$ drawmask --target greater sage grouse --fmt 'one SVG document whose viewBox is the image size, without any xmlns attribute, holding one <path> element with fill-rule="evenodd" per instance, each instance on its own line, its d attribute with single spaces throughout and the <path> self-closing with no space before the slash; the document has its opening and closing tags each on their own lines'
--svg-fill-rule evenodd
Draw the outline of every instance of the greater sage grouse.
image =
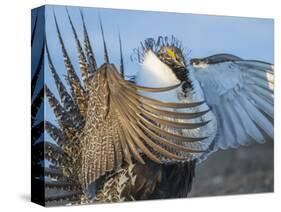
<svg viewBox="0 0 281 212">
<path fill-rule="evenodd" d="M 95 56 L 89 38 L 83 16 L 81 11 L 84 34 L 83 46 L 79 40 L 69 13 L 68 17 L 76 43 L 82 81 L 80 80 L 65 47 L 63 35 L 60 31 L 55 14 L 54 18 L 67 72 L 68 88 L 63 84 L 53 63 L 47 44 L 47 38 L 35 37 L 36 32 L 41 28 L 39 16 L 35 22 L 32 33 L 32 45 L 38 45 L 41 49 L 37 63 L 33 66 L 34 72 L 32 82 L 32 149 L 33 153 L 32 164 L 35 198 L 43 195 L 46 202 L 51 203 L 59 201 L 72 204 L 98 202 L 109 202 L 166 198 L 186 197 L 191 188 L 195 165 L 217 150 L 237 147 L 247 145 L 252 141 L 261 143 L 273 138 L 273 98 L 274 76 L 272 64 L 253 60 L 245 60 L 229 54 L 220 54 L 201 59 L 186 60 L 180 43 L 174 38 L 160 37 L 156 39 L 147 38 L 135 52 L 134 58 L 142 64 L 142 69 L 131 79 L 125 81 L 121 39 L 120 43 L 120 56 L 121 64 L 119 70 L 110 62 L 104 37 L 102 25 L 100 25 L 103 41 L 105 63 L 99 66 L 96 63 Z M 35 93 L 35 87 L 42 69 L 45 56 L 60 98 L 56 98 L 46 84 Z M 58 124 L 57 126 L 47 121 L 38 122 L 34 121 L 45 96 L 53 110 Z M 56 142 L 56 144 L 48 141 L 36 142 L 45 130 Z M 43 164 L 37 163 L 45 157 Z"/>
</svg>

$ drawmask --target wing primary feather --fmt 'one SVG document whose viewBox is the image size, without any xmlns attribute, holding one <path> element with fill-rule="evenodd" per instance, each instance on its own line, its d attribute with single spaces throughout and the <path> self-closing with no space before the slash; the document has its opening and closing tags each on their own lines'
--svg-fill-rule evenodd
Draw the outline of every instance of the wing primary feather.
<svg viewBox="0 0 281 212">
<path fill-rule="evenodd" d="M 123 110 L 123 115 L 128 117 L 129 121 L 130 120 L 128 124 L 126 125 L 126 129 L 130 129 L 130 131 L 133 127 L 134 131 L 132 129 L 131 133 L 135 135 L 134 138 L 137 135 L 145 140 L 146 143 L 150 146 L 156 150 L 160 153 L 166 155 L 164 156 L 169 157 L 178 160 L 182 160 L 182 158 L 176 155 L 171 153 L 164 149 L 160 146 L 156 144 L 147 137 L 140 129 L 135 126 L 137 122 L 138 118 L 134 111 L 134 107 L 132 105 L 131 108 L 127 108 L 127 112 L 126 114 Z M 166 140 L 165 144 L 168 146 L 172 147 L 191 152 L 203 152 L 200 150 L 195 150 L 183 147 L 183 146 L 178 145 L 171 143 Z M 118 94 L 116 94 L 117 101 L 121 100 L 123 98 Z M 123 105 L 121 106 L 121 103 L 119 103 L 121 107 L 120 110 L 122 111 L 123 109 L 122 110 Z M 163 144 L 165 142 L 163 141 L 158 141 Z M 142 128 L 144 129 L 147 128 L 142 125 L 143 126 Z M 157 137 L 160 138 L 160 136 Z M 134 123 L 133 121 L 134 119 Z"/>
<path fill-rule="evenodd" d="M 241 61 L 237 61 L 233 62 L 249 68 L 255 69 L 255 70 L 264 72 L 273 74 L 273 64 L 267 63 L 262 61 L 252 60 L 243 60 Z"/>
<path fill-rule="evenodd" d="M 119 131 L 119 132 L 126 143 L 128 144 L 130 151 L 135 159 L 142 164 L 146 164 L 145 163 L 142 158 L 139 154 L 136 148 L 134 141 L 131 136 L 127 131 L 128 129 L 130 132 L 130 127 L 127 125 L 130 124 L 123 119 L 125 117 L 127 117 L 128 120 L 130 120 L 130 116 L 129 118 L 127 113 L 123 111 L 122 106 L 122 104 L 120 108 L 120 103 L 116 100 L 113 98 L 112 100 L 114 105 L 112 106 L 118 110 L 121 115 L 122 113 L 123 118 L 120 118 L 120 120 L 125 129 L 121 128 Z"/>
<path fill-rule="evenodd" d="M 248 70 L 244 71 L 245 72 L 252 77 L 256 78 L 255 79 L 255 81 L 259 81 L 258 80 L 262 82 L 267 84 L 267 89 L 273 90 L 273 83 L 274 85 L 273 79 L 273 75 L 266 73 L 261 73 L 256 71 L 252 69 L 246 69 Z"/>
<path fill-rule="evenodd" d="M 255 85 L 261 87 L 261 88 L 266 90 L 270 92 L 273 92 L 273 85 L 272 83 L 265 80 L 260 80 L 257 78 L 253 76 L 249 77 L 248 77 L 244 79 L 247 84 Z"/>
<path fill-rule="evenodd" d="M 142 119 L 139 123 L 146 126 L 146 127 L 150 129 L 150 128 L 154 131 L 159 132 L 159 134 L 168 138 L 171 139 L 181 142 L 198 142 L 203 140 L 209 137 L 188 137 L 184 136 L 174 133 L 172 133 L 161 128 L 153 124 L 147 120 L 146 119 Z"/>
<path fill-rule="evenodd" d="M 262 143 L 270 137 L 273 138 L 274 94 L 274 65 L 265 62 L 253 60 L 244 60 L 240 58 L 227 59 L 227 55 L 215 55 L 210 57 L 201 59 L 196 59 L 190 63 L 194 70 L 194 76 L 199 82 L 206 98 L 206 103 L 209 105 L 216 116 L 218 125 L 218 134 L 215 143 L 215 147 L 213 152 L 219 148 L 226 149 L 230 147 L 236 147 L 239 145 L 248 145 L 253 140 Z M 152 107 L 155 105 L 151 104 L 148 106 Z"/>
<path fill-rule="evenodd" d="M 164 107 L 173 108 L 190 108 L 199 106 L 205 103 L 205 101 L 190 103 L 176 103 L 168 102 L 157 100 L 144 96 L 139 96 L 140 100 L 145 104 L 150 104 L 154 106 Z"/>
<path fill-rule="evenodd" d="M 117 108 L 117 110 L 123 117 L 127 117 L 128 124 L 124 125 L 128 128 L 123 130 L 129 130 L 130 132 L 134 137 L 134 142 L 142 151 L 145 154 L 152 160 L 157 163 L 161 163 L 161 161 L 147 148 L 136 134 L 134 130 L 133 130 L 130 122 L 134 122 L 135 124 L 135 120 L 133 116 L 132 117 L 130 112 L 129 114 L 130 111 L 124 111 L 124 105 L 121 103 L 120 102 L 118 98 L 113 98 L 116 96 L 114 95 L 112 99 L 112 100 Z M 115 85 L 111 83 L 109 84 L 112 90 L 117 90 L 119 89 L 113 86 Z M 109 78 L 113 77 L 111 76 L 113 75 L 109 74 Z"/>
<path fill-rule="evenodd" d="M 191 112 L 175 112 L 171 111 L 163 110 L 156 108 L 154 108 L 148 105 L 142 105 L 143 109 L 148 113 L 148 112 L 152 114 L 159 115 L 165 117 L 169 117 L 179 119 L 193 119 L 201 117 L 210 111 L 210 109 L 199 112 L 189 113 Z"/>
<path fill-rule="evenodd" d="M 141 111 L 146 111 L 146 113 L 150 113 L 155 115 L 159 115 L 165 117 L 180 119 L 193 119 L 198 118 L 204 115 L 210 111 L 210 109 L 204 111 L 192 113 L 186 112 L 175 112 L 166 110 L 162 110 L 159 108 L 152 107 L 148 105 L 144 104 L 143 104 L 135 98 L 130 98 L 132 97 L 128 95 L 126 98 L 127 98 L 127 100 Z"/>
<path fill-rule="evenodd" d="M 173 127 L 180 128 L 189 129 L 193 129 L 201 127 L 209 123 L 209 121 L 205 122 L 197 123 L 182 123 L 173 121 L 165 120 L 158 118 L 151 114 L 147 113 L 144 115 L 146 115 L 151 119 L 157 123 L 162 123 Z M 117 89 L 118 91 L 118 88 L 114 87 L 112 89 L 116 96 L 118 100 L 122 98 L 125 102 L 125 99 L 129 100 L 128 96 L 124 97 L 119 93 L 123 93 L 121 92 L 116 92 Z M 136 116 L 133 118 L 138 119 L 139 119 L 147 121 L 144 117 L 140 115 L 140 110 L 139 112 L 135 112 L 132 116 Z M 194 138 L 190 138 L 184 137 L 185 139 L 189 140 L 189 139 L 193 141 L 198 140 L 203 138 L 197 138 L 199 139 Z M 109 76 L 112 80 L 112 83 L 110 83 L 111 86 L 114 85 L 114 79 L 111 73 Z M 133 108 L 137 108 L 137 105 L 131 106 Z M 131 102 L 127 101 L 127 104 L 130 105 L 130 103 Z M 126 90 L 122 90 L 124 94 L 126 91 Z M 112 71 L 108 72 L 110 73 L 114 72 Z M 121 104 L 119 104 L 123 106 L 121 108 L 124 106 Z M 135 100 L 137 101 L 136 97 Z M 131 94 L 133 95 L 132 92 Z M 181 139 L 183 138 L 182 136 Z M 172 135 L 171 133 L 170 135 Z M 119 85 L 120 87 L 120 84 Z M 143 111 L 142 112 L 143 114 Z"/>
<path fill-rule="evenodd" d="M 216 116 L 216 117 L 218 124 L 218 129 L 217 127 L 218 131 L 217 133 L 218 137 L 217 146 L 218 146 L 223 149 L 226 149 L 227 147 L 228 146 L 226 141 L 224 137 L 223 136 L 223 127 L 221 126 L 223 123 L 222 114 L 220 112 L 218 107 L 214 106 L 212 109 L 212 110 Z"/>
<path fill-rule="evenodd" d="M 273 101 L 271 105 L 267 100 L 268 99 L 264 99 L 263 96 L 259 95 L 258 95 L 247 88 L 244 88 L 250 92 L 247 92 L 247 94 L 249 97 L 249 98 L 253 99 L 254 102 L 256 107 L 264 112 L 273 119 L 274 114 L 273 105 Z"/>
<path fill-rule="evenodd" d="M 157 151 L 164 156 L 170 159 L 181 160 L 185 160 L 185 158 L 177 155 L 173 153 L 170 152 L 159 145 L 153 142 L 149 137 L 136 127 L 133 125 L 131 126 L 134 128 L 136 135 L 140 137 L 151 147 L 155 150 Z"/>
<path fill-rule="evenodd" d="M 133 125 L 130 121 L 129 123 L 134 130 L 134 132 L 133 133 L 141 138 L 143 138 L 146 143 L 161 154 L 171 159 L 182 160 L 186 159 L 183 157 L 181 157 L 168 151 L 159 145 L 155 143 L 144 133 L 137 127 L 136 126 L 136 122 L 133 123 Z M 181 145 L 181 149 L 186 151 L 193 152 L 203 152 L 200 150 L 196 150 L 185 148 L 182 146 Z M 175 144 L 174 145 L 170 142 L 165 142 L 165 144 L 173 147 L 180 148 L 180 146 Z M 133 119 L 135 119 L 131 114 L 129 109 L 128 111 L 128 115 L 129 113 Z M 163 142 L 162 137 L 161 140 L 159 142 L 163 144 L 164 140 Z"/>
<path fill-rule="evenodd" d="M 169 140 L 165 139 L 165 138 L 158 135 L 155 132 L 148 128 L 143 126 L 144 125 L 140 124 L 139 125 L 143 130 L 145 132 L 154 139 L 160 143 L 173 148 L 180 151 L 195 153 L 201 153 L 205 151 L 201 150 L 197 150 L 186 147 L 185 146 L 174 143 Z"/>
<path fill-rule="evenodd" d="M 126 138 L 123 132 L 123 129 L 118 128 L 118 134 L 120 138 L 120 142 L 122 147 L 122 150 L 124 154 L 124 158 L 127 163 L 130 164 L 132 163 L 131 158 L 131 157 L 128 145 L 126 141 Z"/>
<path fill-rule="evenodd" d="M 245 145 L 245 141 L 247 140 L 247 137 L 241 123 L 241 120 L 240 120 L 238 115 L 235 114 L 234 108 L 234 104 L 230 103 L 233 106 L 231 107 L 225 107 L 225 109 L 229 116 L 229 119 L 231 123 L 231 127 L 233 128 L 235 137 L 235 141 L 237 144 L 237 142 L 241 145 Z"/>
<path fill-rule="evenodd" d="M 228 106 L 226 106 L 222 108 L 221 107 L 220 111 L 223 112 L 223 122 L 222 127 L 224 132 L 222 133 L 225 133 L 225 137 L 223 138 L 227 139 L 228 144 L 230 144 L 232 148 L 237 148 L 238 146 L 237 140 L 238 136 L 238 133 L 234 130 L 236 130 L 235 125 L 233 122 L 233 119 L 231 119 L 228 108 Z M 227 105 L 229 104 L 225 102 L 222 102 L 221 105 Z M 232 103 L 230 102 L 228 103 L 230 104 Z M 226 101 L 228 100 L 223 100 Z"/>
<path fill-rule="evenodd" d="M 263 128 L 266 133 L 271 137 L 273 137 L 273 126 L 267 118 L 252 104 L 251 100 L 247 99 L 248 98 L 244 95 L 240 95 L 240 98 L 241 100 L 248 109 L 248 111 L 249 115 L 254 122 L 258 125 Z"/>
<path fill-rule="evenodd" d="M 160 160 L 147 149 L 139 138 L 135 136 L 135 134 L 130 125 L 130 121 L 135 121 L 133 120 L 132 120 L 128 113 L 128 110 L 126 113 L 123 109 L 123 105 L 118 101 L 118 99 L 113 98 L 113 101 L 115 105 L 118 109 L 119 113 L 123 115 L 121 116 L 126 116 L 128 121 L 129 122 L 122 121 L 123 123 L 124 127 L 127 127 L 120 133 L 124 133 L 124 137 L 130 141 L 127 140 L 127 142 L 135 159 L 144 164 L 144 163 L 143 159 L 139 156 L 139 154 L 135 148 L 134 146 L 134 142 L 149 158 L 158 163 L 160 163 Z M 132 134 L 134 135 L 134 139 L 133 140 L 130 136 L 131 133 Z M 130 134 L 127 134 L 127 129 L 130 133 Z M 122 120 L 122 118 L 120 119 Z"/>
<path fill-rule="evenodd" d="M 120 135 L 118 133 L 118 129 L 116 129 L 117 134 L 118 135 L 113 138 L 115 139 L 113 143 L 114 155 L 115 160 L 114 167 L 117 168 L 121 166 L 123 157 L 122 151 L 122 147 L 120 139 L 121 139 Z"/>
<path fill-rule="evenodd" d="M 248 87 L 253 90 L 253 92 L 261 96 L 262 96 L 267 99 L 268 102 L 274 102 L 273 95 L 273 93 L 268 90 L 265 89 L 260 87 L 261 86 L 258 86 L 255 84 L 252 85 Z"/>
<path fill-rule="evenodd" d="M 233 148 L 237 148 L 237 143 L 235 142 L 234 135 L 232 133 L 234 132 L 232 128 L 228 125 L 230 125 L 228 117 L 226 116 L 228 116 L 225 112 L 221 115 L 223 115 L 223 121 L 224 119 L 222 126 L 221 124 L 223 137 L 225 140 L 225 142 L 226 146 L 225 148 L 226 150 L 229 146 Z"/>
<path fill-rule="evenodd" d="M 172 108 L 190 108 L 199 106 L 205 103 L 205 101 L 189 103 L 181 103 L 167 102 L 159 100 L 153 99 L 149 97 L 144 96 L 137 93 L 131 93 L 133 92 L 125 89 L 124 88 L 124 93 L 125 93 L 133 98 L 138 98 L 143 104 L 161 107 Z"/>
<path fill-rule="evenodd" d="M 131 136 L 127 131 L 122 129 L 123 132 L 122 133 L 126 136 L 124 136 L 126 139 L 128 144 L 131 151 L 130 151 L 135 159 L 142 164 L 146 164 L 145 163 L 143 159 L 140 155 L 138 151 L 135 146 L 134 142 Z M 128 131 L 131 128 L 127 128 Z M 126 126 L 127 126 L 127 124 L 123 125 Z"/>
<path fill-rule="evenodd" d="M 148 118 L 156 123 L 160 123 L 161 125 L 165 125 L 169 127 L 181 129 L 196 129 L 204 126 L 208 124 L 211 120 L 206 121 L 202 122 L 194 123 L 186 123 L 174 121 L 167 120 L 159 118 L 153 114 L 149 113 L 147 113 L 144 109 L 142 112 L 143 115 L 137 114 L 141 119 L 144 119 L 145 117 L 149 117 Z"/>
<path fill-rule="evenodd" d="M 239 118 L 242 125 L 245 130 L 246 134 L 251 138 L 256 141 L 260 141 L 265 139 L 264 138 L 263 136 L 257 128 L 256 126 L 251 119 L 246 111 L 243 107 L 242 104 L 239 99 L 237 99 L 239 100 L 232 103 L 236 106 L 234 108 L 238 118 Z"/>
<path fill-rule="evenodd" d="M 140 112 L 136 115 L 144 114 L 143 115 L 156 122 L 156 123 L 160 123 L 171 127 L 187 129 L 194 129 L 205 126 L 205 125 L 209 123 L 210 121 L 203 122 L 197 123 L 186 123 L 175 121 L 166 120 L 161 118 L 159 118 L 154 114 L 140 108 L 139 107 L 137 103 L 135 103 L 127 97 L 128 103 L 132 108 L 138 108 Z M 187 113 L 183 113 L 183 115 L 189 115 L 188 119 L 190 116 L 195 117 L 199 117 L 198 115 L 202 116 L 203 115 L 207 112 L 204 111 L 202 112 L 193 114 Z M 178 118 L 181 113 L 179 113 L 179 114 L 175 112 L 173 114 L 173 112 L 165 114 L 166 111 L 159 110 L 155 109 L 155 111 L 162 111 L 162 115 L 165 115 L 166 117 L 172 114 L 172 115 L 176 116 L 177 114 Z M 117 94 L 118 95 L 120 99 L 124 99 L 123 95 Z M 141 105 L 144 107 L 145 107 L 145 105 Z M 180 118 L 183 119 L 183 118 L 184 117 Z"/>
</svg>

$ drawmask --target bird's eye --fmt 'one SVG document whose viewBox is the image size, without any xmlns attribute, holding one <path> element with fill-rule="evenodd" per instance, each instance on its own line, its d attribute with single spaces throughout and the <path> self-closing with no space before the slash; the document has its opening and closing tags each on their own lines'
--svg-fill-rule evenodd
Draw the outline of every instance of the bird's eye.
<svg viewBox="0 0 281 212">
<path fill-rule="evenodd" d="M 165 57 L 168 59 L 171 59 L 172 57 L 168 54 L 167 53 Z"/>
</svg>

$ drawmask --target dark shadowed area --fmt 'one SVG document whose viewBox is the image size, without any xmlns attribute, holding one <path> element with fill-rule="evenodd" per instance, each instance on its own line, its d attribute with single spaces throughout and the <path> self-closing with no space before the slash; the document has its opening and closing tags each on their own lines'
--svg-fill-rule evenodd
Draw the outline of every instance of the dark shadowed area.
<svg viewBox="0 0 281 212">
<path fill-rule="evenodd" d="M 210 156 L 206 161 L 198 165 L 191 194 L 190 197 L 215 196 L 220 195 L 242 194 L 253 193 L 274 192 L 274 161 L 273 148 L 274 144 L 270 141 L 265 144 L 254 144 L 250 146 L 237 149 L 232 149 L 223 151 L 219 151 Z"/>
</svg>

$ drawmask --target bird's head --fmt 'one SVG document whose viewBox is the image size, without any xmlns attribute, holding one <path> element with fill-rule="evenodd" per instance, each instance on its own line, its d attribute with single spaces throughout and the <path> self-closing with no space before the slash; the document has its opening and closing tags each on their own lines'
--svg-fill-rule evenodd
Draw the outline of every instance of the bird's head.
<svg viewBox="0 0 281 212">
<path fill-rule="evenodd" d="M 172 68 L 181 68 L 186 66 L 185 63 L 183 54 L 181 49 L 178 48 L 173 46 L 163 46 L 157 53 L 160 60 Z"/>
<path fill-rule="evenodd" d="M 167 65 L 172 69 L 176 76 L 180 81 L 182 81 L 186 80 L 187 69 L 182 51 L 180 48 L 173 46 L 162 46 L 159 51 L 156 53 L 158 57 L 161 61 Z"/>
<path fill-rule="evenodd" d="M 164 83 L 171 84 L 176 80 L 177 81 L 183 82 L 182 87 L 184 92 L 187 92 L 187 88 L 192 88 L 192 84 L 189 78 L 189 70 L 185 60 L 186 59 L 184 49 L 181 43 L 174 37 L 169 38 L 160 36 L 158 39 L 151 38 L 147 38 L 144 42 L 141 42 L 141 47 L 134 49 L 134 53 L 132 59 L 138 60 L 137 61 L 144 66 L 143 67 L 142 72 L 138 72 L 138 76 L 142 76 L 150 74 L 152 76 L 154 76 L 153 80 L 163 81 L 163 85 Z"/>
</svg>

